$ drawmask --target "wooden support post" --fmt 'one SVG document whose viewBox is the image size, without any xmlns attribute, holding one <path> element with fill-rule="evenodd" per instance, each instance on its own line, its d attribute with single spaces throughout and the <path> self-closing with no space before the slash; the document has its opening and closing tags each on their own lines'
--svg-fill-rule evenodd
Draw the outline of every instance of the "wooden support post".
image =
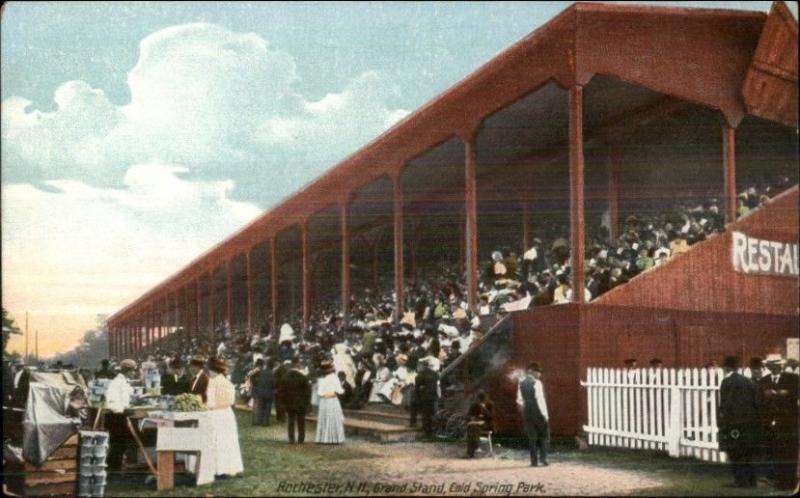
<svg viewBox="0 0 800 498">
<path fill-rule="evenodd" d="M 182 311 L 183 333 L 187 345 L 191 344 L 191 335 L 190 331 L 191 325 L 191 315 L 189 307 L 189 291 L 188 286 L 182 288 Z"/>
<path fill-rule="evenodd" d="M 736 219 L 737 198 L 736 185 L 736 163 L 735 140 L 735 128 L 730 126 L 724 119 L 722 128 L 723 138 L 724 168 L 724 182 L 726 217 L 726 223 L 733 223 Z"/>
<path fill-rule="evenodd" d="M 154 305 L 151 304 L 148 314 L 148 318 L 147 337 L 148 348 L 152 351 L 154 351 L 155 337 L 155 314 Z"/>
<path fill-rule="evenodd" d="M 618 239 L 620 235 L 619 232 L 619 177 L 620 155 L 619 151 L 615 148 L 609 147 L 607 151 L 607 171 L 608 185 L 607 200 L 608 204 L 610 229 L 609 231 L 610 243 Z"/>
<path fill-rule="evenodd" d="M 195 280 L 195 323 L 195 334 L 200 338 L 202 319 L 201 291 L 200 277 Z"/>
<path fill-rule="evenodd" d="M 171 451 L 157 451 L 157 491 L 164 491 L 174 489 L 174 474 L 175 452 Z"/>
<path fill-rule="evenodd" d="M 350 237 L 349 214 L 349 203 L 345 202 L 340 206 L 341 240 L 342 245 L 341 252 L 342 256 L 341 261 L 341 296 L 343 316 L 343 322 L 346 326 L 349 322 L 351 286 L 350 277 Z"/>
<path fill-rule="evenodd" d="M 403 266 L 403 210 L 404 206 L 401 175 L 399 173 L 393 180 L 393 204 L 394 226 L 394 253 L 395 307 L 394 320 L 395 324 L 399 324 L 404 312 L 403 280 L 404 275 Z"/>
<path fill-rule="evenodd" d="M 215 276 L 215 270 L 213 269 L 209 271 L 209 302 L 208 315 L 209 319 L 208 330 L 208 334 L 213 335 L 213 332 L 216 326 L 216 309 Z"/>
<path fill-rule="evenodd" d="M 226 268 L 226 318 L 227 326 L 228 330 L 232 330 L 233 325 L 232 320 L 232 260 L 228 259 L 225 264 Z"/>
<path fill-rule="evenodd" d="M 520 254 L 524 255 L 526 251 L 530 248 L 531 244 L 530 221 L 530 216 L 528 200 L 527 198 L 522 201 L 522 250 Z"/>
<path fill-rule="evenodd" d="M 140 353 L 142 348 L 142 331 L 141 326 L 142 324 L 141 315 L 137 313 L 135 320 L 134 331 L 134 345 L 136 353 Z"/>
<path fill-rule="evenodd" d="M 253 283 L 251 263 L 251 254 L 252 250 L 248 249 L 245 255 L 246 257 L 246 273 L 247 297 L 247 330 L 248 336 L 253 335 L 255 326 L 254 321 L 253 298 Z"/>
<path fill-rule="evenodd" d="M 301 225 L 301 239 L 302 261 L 302 323 L 303 331 L 307 332 L 309 327 L 310 311 L 310 266 L 309 255 L 310 251 L 309 244 L 310 244 L 308 231 L 309 229 L 307 219 Z"/>
<path fill-rule="evenodd" d="M 277 242 L 277 237 L 274 237 L 271 242 L 270 246 L 271 250 L 271 290 L 272 320 L 273 328 L 276 328 L 278 323 L 278 293 L 277 270 L 277 250 L 276 246 Z"/>
<path fill-rule="evenodd" d="M 476 137 L 473 133 L 465 143 L 465 208 L 466 212 L 465 235 L 466 263 L 468 303 L 472 311 L 477 311 L 478 276 L 477 198 L 476 171 L 477 163 Z"/>
<path fill-rule="evenodd" d="M 174 302 L 174 318 L 173 322 L 175 330 L 174 333 L 178 333 L 180 328 L 180 308 L 179 301 L 178 292 L 179 291 L 175 290 L 173 304 Z M 182 338 L 179 334 L 178 340 L 179 344 L 183 344 Z"/>
<path fill-rule="evenodd" d="M 584 165 L 583 142 L 583 87 L 575 84 L 569 91 L 569 131 L 570 153 L 569 157 L 570 187 L 571 250 L 571 261 L 573 301 L 577 303 L 584 303 L 585 276 L 584 278 L 585 236 L 584 213 Z"/>
</svg>

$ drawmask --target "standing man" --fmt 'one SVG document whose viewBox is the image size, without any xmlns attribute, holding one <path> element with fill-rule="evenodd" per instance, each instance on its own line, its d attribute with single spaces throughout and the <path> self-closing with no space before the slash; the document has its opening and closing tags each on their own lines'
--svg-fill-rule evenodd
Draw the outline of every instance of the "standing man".
<svg viewBox="0 0 800 498">
<path fill-rule="evenodd" d="M 196 355 L 191 358 L 189 368 L 191 376 L 189 392 L 201 397 L 203 404 L 205 404 L 207 400 L 206 390 L 208 386 L 209 378 L 204 369 L 206 361 L 205 358 L 199 355 Z"/>
<path fill-rule="evenodd" d="M 723 363 L 724 378 L 720 386 L 720 400 L 717 414 L 719 433 L 719 445 L 721 450 L 726 452 L 730 461 L 736 487 L 756 487 L 756 476 L 755 467 L 752 460 L 756 449 L 756 439 L 758 432 L 758 410 L 756 398 L 756 386 L 751 380 L 738 373 L 739 359 L 734 356 L 727 356 Z"/>
<path fill-rule="evenodd" d="M 110 381 L 105 393 L 105 408 L 107 412 L 106 424 L 109 430 L 109 445 L 108 462 L 109 470 L 116 471 L 121 470 L 124 453 L 130 446 L 131 438 L 127 426 L 125 411 L 130 405 L 133 390 L 128 380 L 136 377 L 137 365 L 133 359 L 127 359 L 120 362 L 120 373 Z"/>
<path fill-rule="evenodd" d="M 288 437 L 290 445 L 295 443 L 295 426 L 297 429 L 297 440 L 298 444 L 303 444 L 305 437 L 305 416 L 310 406 L 311 392 L 311 386 L 309 380 L 302 371 L 298 356 L 291 359 L 291 367 L 281 380 L 282 397 L 287 415 L 288 421 Z"/>
<path fill-rule="evenodd" d="M 101 366 L 99 370 L 95 374 L 95 379 L 114 379 L 115 375 L 112 368 L 110 367 L 110 363 L 108 359 L 103 359 L 101 362 Z"/>
<path fill-rule="evenodd" d="M 145 382 L 145 387 L 149 389 L 154 388 L 158 385 L 160 386 L 160 380 L 158 368 L 153 356 L 149 355 L 146 360 L 141 365 L 141 375 Z"/>
<path fill-rule="evenodd" d="M 516 403 L 522 409 L 525 428 L 529 441 L 531 467 L 539 466 L 539 456 L 541 460 L 541 466 L 549 466 L 547 456 L 549 440 L 549 418 L 543 384 L 541 380 L 542 368 L 538 362 L 533 362 L 527 366 L 525 377 L 519 382 Z"/>
<path fill-rule="evenodd" d="M 421 370 L 415 378 L 415 401 L 417 409 L 422 415 L 422 426 L 426 438 L 433 438 L 433 417 L 439 397 L 438 374 L 431 368 L 430 361 L 430 357 L 419 360 Z"/>
<path fill-rule="evenodd" d="M 189 392 L 190 388 L 190 381 L 186 376 L 184 370 L 184 365 L 179 356 L 175 358 L 169 361 L 167 374 L 164 377 L 161 391 L 163 395 L 171 395 L 175 396 L 181 394 Z"/>
<path fill-rule="evenodd" d="M 284 392 L 282 385 L 282 381 L 284 377 L 291 365 L 291 360 L 284 360 L 273 371 L 273 380 L 275 393 L 274 397 L 276 416 L 276 421 L 280 423 L 285 421 L 286 415 L 285 403 L 283 398 Z"/>
<path fill-rule="evenodd" d="M 758 384 L 763 398 L 763 419 L 765 427 L 767 448 L 775 488 L 784 491 L 796 490 L 797 482 L 798 445 L 798 376 L 792 373 L 784 371 L 785 361 L 780 355 L 769 354 L 766 359 L 765 363 L 770 374 L 762 378 Z"/>
<path fill-rule="evenodd" d="M 270 358 L 266 364 L 263 358 L 256 359 L 256 370 L 250 374 L 250 383 L 252 387 L 253 411 L 253 417 L 252 422 L 254 426 L 270 426 L 270 415 L 272 407 L 274 383 L 272 369 L 274 361 Z"/>
</svg>

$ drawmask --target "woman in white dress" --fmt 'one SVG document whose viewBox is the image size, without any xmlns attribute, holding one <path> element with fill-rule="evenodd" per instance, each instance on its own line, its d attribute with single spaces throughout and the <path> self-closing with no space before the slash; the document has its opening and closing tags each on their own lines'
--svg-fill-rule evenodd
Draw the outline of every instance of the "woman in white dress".
<svg viewBox="0 0 800 498">
<path fill-rule="evenodd" d="M 209 378 L 206 404 L 212 418 L 215 471 L 215 475 L 238 475 L 243 473 L 243 464 L 239 442 L 237 422 L 232 408 L 235 401 L 235 387 L 226 377 L 227 367 L 223 359 L 218 357 L 213 357 L 208 360 Z"/>
<path fill-rule="evenodd" d="M 317 391 L 319 398 L 319 408 L 316 432 L 316 443 L 321 444 L 339 444 L 345 442 L 344 423 L 344 418 L 338 396 L 344 392 L 331 361 L 323 361 L 320 366 L 323 377 L 318 380 Z"/>
<path fill-rule="evenodd" d="M 373 354 L 373 362 L 376 372 L 372 387 L 368 401 L 370 403 L 385 403 L 389 401 L 394 384 L 392 381 L 392 373 L 386 365 L 385 357 L 379 353 Z"/>
</svg>

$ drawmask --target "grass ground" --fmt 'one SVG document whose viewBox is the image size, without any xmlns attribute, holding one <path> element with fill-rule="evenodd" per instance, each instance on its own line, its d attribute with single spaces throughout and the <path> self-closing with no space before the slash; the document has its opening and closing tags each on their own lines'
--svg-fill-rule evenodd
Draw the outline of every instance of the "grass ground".
<svg viewBox="0 0 800 498">
<path fill-rule="evenodd" d="M 168 492 L 156 492 L 154 481 L 145 485 L 146 473 L 110 477 L 106 496 L 193 496 L 360 495 L 417 493 L 436 494 L 451 494 L 451 483 L 473 483 L 473 488 L 461 494 L 618 495 L 641 496 L 719 496 L 775 495 L 761 483 L 757 489 L 743 490 L 726 487 L 732 480 L 726 466 L 633 451 L 597 449 L 578 451 L 571 446 L 554 444 L 550 468 L 532 468 L 527 466 L 525 450 L 505 441 L 497 451 L 501 458 L 470 460 L 460 458 L 464 451 L 463 443 L 405 443 L 383 444 L 351 439 L 344 445 L 324 446 L 314 445 L 313 426 L 309 429 L 305 445 L 288 445 L 283 424 L 256 428 L 251 426 L 249 413 L 238 412 L 240 440 L 245 469 L 243 477 L 223 479 L 206 486 L 195 487 L 188 476 L 179 476 L 176 489 Z M 351 483 L 363 483 L 383 483 L 383 490 L 348 488 Z M 321 489 L 291 487 L 305 484 L 339 486 L 335 488 Z M 540 484 L 543 488 L 518 488 L 517 482 Z"/>
</svg>

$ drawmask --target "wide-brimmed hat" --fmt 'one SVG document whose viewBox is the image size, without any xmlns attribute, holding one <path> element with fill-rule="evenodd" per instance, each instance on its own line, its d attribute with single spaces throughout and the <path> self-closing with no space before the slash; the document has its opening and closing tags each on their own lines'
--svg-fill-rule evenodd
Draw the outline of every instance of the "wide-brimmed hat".
<svg viewBox="0 0 800 498">
<path fill-rule="evenodd" d="M 729 369 L 736 370 L 740 365 L 740 359 L 736 356 L 731 355 L 724 358 L 722 366 Z"/>
<path fill-rule="evenodd" d="M 406 365 L 408 360 L 408 356 L 404 354 L 399 354 L 396 358 L 398 365 Z"/>
<path fill-rule="evenodd" d="M 527 366 L 527 370 L 529 370 L 537 372 L 542 373 L 542 368 L 539 362 L 532 362 Z"/>
<path fill-rule="evenodd" d="M 325 361 L 320 362 L 320 371 L 321 373 L 326 375 L 334 372 L 335 370 L 332 361 L 328 360 L 323 360 Z"/>
<path fill-rule="evenodd" d="M 131 359 L 124 359 L 120 364 L 120 370 L 124 372 L 134 370 L 138 369 L 137 368 L 137 364 L 135 360 Z"/>
<path fill-rule="evenodd" d="M 169 365 L 170 368 L 179 368 L 184 367 L 184 363 L 179 356 L 170 360 Z"/>
<path fill-rule="evenodd" d="M 201 355 L 197 354 L 190 359 L 190 363 L 191 365 L 200 366 L 205 366 L 207 361 L 205 357 Z"/>
<path fill-rule="evenodd" d="M 768 354 L 763 362 L 768 365 L 771 364 L 775 364 L 782 365 L 786 363 L 786 360 L 779 354 Z"/>
<path fill-rule="evenodd" d="M 219 357 L 213 357 L 208 360 L 208 365 L 209 370 L 222 374 L 227 373 L 228 368 L 223 358 Z"/>
</svg>

